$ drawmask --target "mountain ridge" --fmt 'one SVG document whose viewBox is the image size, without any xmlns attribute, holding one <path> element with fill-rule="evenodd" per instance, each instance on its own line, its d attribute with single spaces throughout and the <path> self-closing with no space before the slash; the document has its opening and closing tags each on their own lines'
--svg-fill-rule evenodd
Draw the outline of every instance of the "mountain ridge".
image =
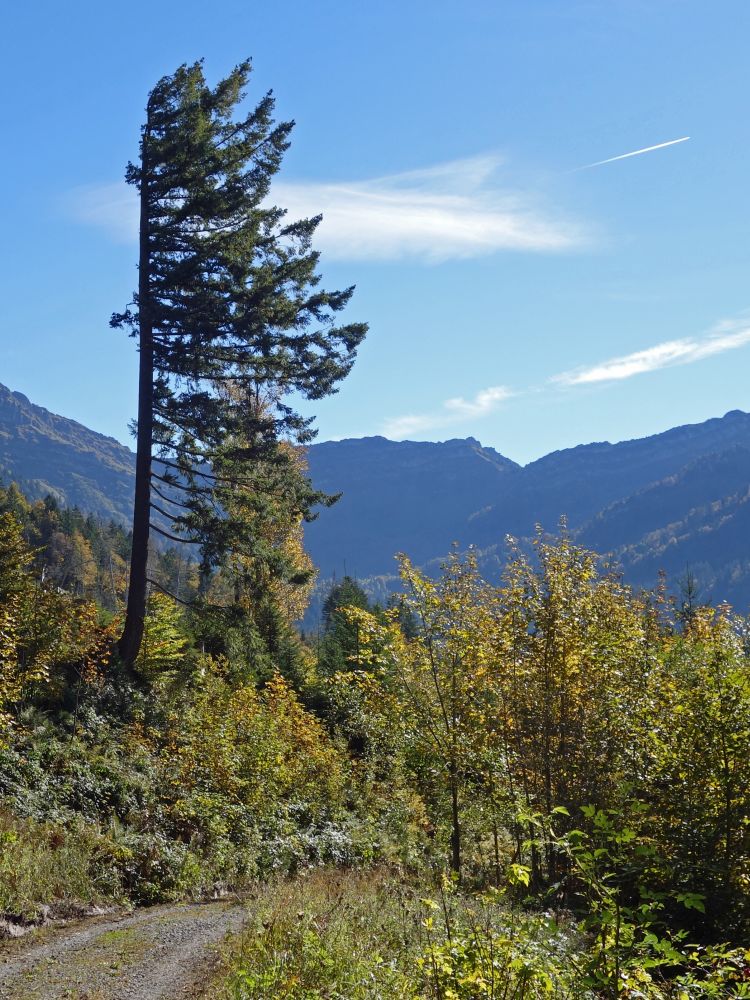
<svg viewBox="0 0 750 1000">
<path fill-rule="evenodd" d="M 317 489 L 341 495 L 339 502 L 306 527 L 306 545 L 323 578 L 349 569 L 363 579 L 394 576 L 394 553 L 405 550 L 418 565 L 437 566 L 453 544 L 476 546 L 495 575 L 503 565 L 502 540 L 508 535 L 529 539 L 538 523 L 554 531 L 563 515 L 575 539 L 620 563 L 627 580 L 638 585 L 654 585 L 660 567 L 675 575 L 686 565 L 699 566 L 707 594 L 713 599 L 750 602 L 750 484 L 750 414 L 734 409 L 719 417 L 620 442 L 597 441 L 555 451 L 523 466 L 473 437 L 449 439 L 443 442 L 393 441 L 378 435 L 312 444 L 307 451 L 311 477 Z M 50 493 L 60 502 L 126 525 L 130 520 L 135 456 L 124 444 L 34 404 L 24 395 L 0 385 L 0 478 L 14 480 L 34 500 Z"/>
</svg>

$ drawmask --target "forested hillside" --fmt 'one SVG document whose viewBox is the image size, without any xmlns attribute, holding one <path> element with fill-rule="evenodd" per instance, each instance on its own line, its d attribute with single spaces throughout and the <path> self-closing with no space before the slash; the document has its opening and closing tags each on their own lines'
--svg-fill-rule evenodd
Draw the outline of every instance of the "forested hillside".
<svg viewBox="0 0 750 1000">
<path fill-rule="evenodd" d="M 538 523 L 553 531 L 563 515 L 577 539 L 621 565 L 625 578 L 636 586 L 653 587 L 664 570 L 676 588 L 688 570 L 695 575 L 704 599 L 744 607 L 750 604 L 750 537 L 745 526 L 750 475 L 750 416 L 735 410 L 723 417 L 634 441 L 585 445 L 553 454 L 522 467 L 471 438 L 443 442 L 395 442 L 378 437 L 311 444 L 306 453 L 315 488 L 341 497 L 334 507 L 305 528 L 305 544 L 324 582 L 316 606 L 320 607 L 329 578 L 348 573 L 366 581 L 372 594 L 386 594 L 397 585 L 394 554 L 407 550 L 418 565 L 438 567 L 454 542 L 480 550 L 485 571 L 495 578 L 507 558 L 506 535 L 530 539 Z M 4 389 L 0 393 L 0 470 L 34 500 L 53 495 L 62 505 L 124 524 L 132 497 L 134 456 L 127 448 Z"/>
<path fill-rule="evenodd" d="M 121 524 L 128 524 L 131 516 L 135 456 L 131 451 L 113 439 L 97 433 L 72 420 L 54 414 L 30 402 L 26 396 L 0 385 L 0 476 L 5 483 L 16 482 L 30 499 L 40 499 L 51 494 L 61 505 L 78 508 L 89 514 L 110 518 Z"/>
</svg>

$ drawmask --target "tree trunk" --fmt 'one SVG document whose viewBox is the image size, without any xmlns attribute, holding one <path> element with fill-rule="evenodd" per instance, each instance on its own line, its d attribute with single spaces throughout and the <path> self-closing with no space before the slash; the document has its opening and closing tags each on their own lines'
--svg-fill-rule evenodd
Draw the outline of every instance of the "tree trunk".
<svg viewBox="0 0 750 1000">
<path fill-rule="evenodd" d="M 149 307 L 150 291 L 149 252 L 148 159 L 148 123 L 144 133 L 141 162 L 140 206 L 139 273 L 138 308 L 139 312 L 139 394 L 137 428 L 136 472 L 131 557 L 127 605 L 123 632 L 116 648 L 126 667 L 132 668 L 139 651 L 143 637 L 147 600 L 147 568 L 149 549 L 152 451 L 153 437 L 153 325 Z"/>
<path fill-rule="evenodd" d="M 461 869 L 461 834 L 459 804 L 459 795 L 457 775 L 453 765 L 451 771 L 451 816 L 452 820 L 451 841 L 451 866 L 460 883 Z"/>
</svg>

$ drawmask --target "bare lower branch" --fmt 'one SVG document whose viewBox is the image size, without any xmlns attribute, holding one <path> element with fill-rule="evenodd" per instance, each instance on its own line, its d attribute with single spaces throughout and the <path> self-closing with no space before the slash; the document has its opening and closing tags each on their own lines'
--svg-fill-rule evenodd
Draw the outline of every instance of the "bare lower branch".
<svg viewBox="0 0 750 1000">
<path fill-rule="evenodd" d="M 186 607 L 193 607 L 195 606 L 194 602 L 186 601 L 174 594 L 155 580 L 147 576 L 147 582 L 172 599 Z"/>
<path fill-rule="evenodd" d="M 181 544 L 186 544 L 199 545 L 203 543 L 198 539 L 191 539 L 174 535 L 162 529 L 154 523 L 150 521 L 150 529 L 155 531 L 159 534 L 168 539 Z"/>
</svg>

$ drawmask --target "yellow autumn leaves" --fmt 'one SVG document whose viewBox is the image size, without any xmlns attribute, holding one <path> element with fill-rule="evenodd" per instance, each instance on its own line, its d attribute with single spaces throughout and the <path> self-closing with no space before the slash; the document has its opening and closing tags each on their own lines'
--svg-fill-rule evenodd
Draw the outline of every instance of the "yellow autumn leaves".
<svg viewBox="0 0 750 1000">
<path fill-rule="evenodd" d="M 668 861 L 682 871 L 682 880 L 715 892 L 720 907 L 737 906 L 741 875 L 750 860 L 750 664 L 747 622 L 724 608 L 691 609 L 687 615 L 661 592 L 636 594 L 567 537 L 552 541 L 539 536 L 532 554 L 515 551 L 499 587 L 483 581 L 474 555 L 451 557 L 438 579 L 431 579 L 401 558 L 405 605 L 418 622 L 417 635 L 408 639 L 400 627 L 397 608 L 384 614 L 351 608 L 348 613 L 358 630 L 359 652 L 338 682 L 357 687 L 370 731 L 385 727 L 432 807 L 433 822 L 444 829 L 453 868 L 502 866 L 526 856 L 536 882 L 558 878 L 560 862 L 553 851 L 528 850 L 529 828 L 522 816 L 551 813 L 558 806 L 570 813 L 569 826 L 579 822 L 583 805 L 625 812 L 639 798 L 642 834 L 657 838 Z"/>
</svg>

